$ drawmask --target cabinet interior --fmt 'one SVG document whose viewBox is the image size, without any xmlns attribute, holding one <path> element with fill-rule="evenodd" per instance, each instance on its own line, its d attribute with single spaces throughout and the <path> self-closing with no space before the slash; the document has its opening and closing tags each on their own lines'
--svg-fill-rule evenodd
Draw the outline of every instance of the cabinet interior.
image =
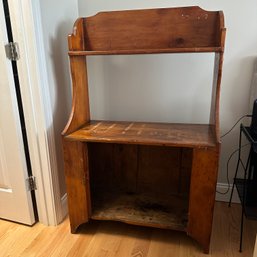
<svg viewBox="0 0 257 257">
<path fill-rule="evenodd" d="M 90 188 L 92 208 L 92 219 L 99 219 L 124 221 L 129 223 L 134 222 L 151 226 L 155 226 L 180 230 L 184 230 L 187 223 L 192 157 L 192 149 L 188 148 L 122 144 L 88 143 L 89 172 L 90 180 Z"/>
</svg>

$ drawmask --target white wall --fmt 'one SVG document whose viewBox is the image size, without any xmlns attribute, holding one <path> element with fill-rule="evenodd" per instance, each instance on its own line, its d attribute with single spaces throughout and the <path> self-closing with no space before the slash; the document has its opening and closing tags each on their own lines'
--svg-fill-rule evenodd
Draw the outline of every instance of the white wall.
<svg viewBox="0 0 257 257">
<path fill-rule="evenodd" d="M 208 122 L 210 90 L 213 62 L 211 54 L 191 55 L 183 54 L 177 55 L 142 56 L 90 57 L 88 61 L 90 86 L 91 106 L 94 118 L 142 120 L 186 122 Z M 163 7 L 186 6 L 198 5 L 207 10 L 224 10 L 225 24 L 227 31 L 225 55 L 222 84 L 220 110 L 221 134 L 225 133 L 234 123 L 238 118 L 248 112 L 251 77 L 253 69 L 253 64 L 257 54 L 257 1 L 251 0 L 244 2 L 238 0 L 194 1 L 190 0 L 150 1 L 144 0 L 140 1 L 100 0 L 91 1 L 87 0 L 79 0 L 79 16 L 90 16 L 100 11 L 132 9 L 142 9 Z M 220 167 L 219 181 L 226 183 L 226 162 L 229 155 L 237 146 L 238 128 L 222 140 L 222 149 Z M 231 166 L 231 178 L 233 173 L 235 157 Z"/>
<path fill-rule="evenodd" d="M 201 54 L 201 58 L 196 54 L 172 54 L 170 55 L 153 55 L 131 56 L 93 57 L 88 58 L 89 68 L 89 89 L 92 118 L 99 119 L 164 122 L 179 122 L 208 123 L 209 117 L 213 67 L 205 64 L 214 63 L 214 54 Z M 202 74 L 201 79 L 196 76 L 199 72 Z"/>
<path fill-rule="evenodd" d="M 66 124 L 68 119 L 69 114 L 71 107 L 71 97 L 69 69 L 67 40 L 67 35 L 71 33 L 74 21 L 78 18 L 78 5 L 76 1 L 62 0 L 50 1 L 52 0 L 40 0 L 41 21 L 43 33 L 42 37 L 45 51 L 41 57 L 45 59 L 45 66 L 47 77 L 48 78 L 44 85 L 49 91 L 49 95 L 44 98 L 51 97 L 48 99 L 44 99 L 49 117 L 46 118 L 49 126 L 49 134 L 54 133 L 53 142 L 56 151 L 52 153 L 50 151 L 50 158 L 57 159 L 57 167 L 59 175 L 60 195 L 63 196 L 66 192 L 64 179 L 63 162 L 61 142 L 61 132 Z"/>
</svg>

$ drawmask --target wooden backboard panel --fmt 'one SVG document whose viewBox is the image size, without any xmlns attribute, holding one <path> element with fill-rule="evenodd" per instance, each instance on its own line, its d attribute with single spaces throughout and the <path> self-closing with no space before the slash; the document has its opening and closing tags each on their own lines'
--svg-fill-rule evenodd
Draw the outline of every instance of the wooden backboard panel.
<svg viewBox="0 0 257 257">
<path fill-rule="evenodd" d="M 169 8 L 125 11 L 103 12 L 91 17 L 83 18 L 84 26 L 84 49 L 79 50 L 93 51 L 97 51 L 149 49 L 189 48 L 194 47 L 216 47 L 221 46 L 221 28 L 223 28 L 223 13 L 217 11 L 211 12 L 203 10 L 198 7 L 185 7 L 181 8 Z"/>
</svg>

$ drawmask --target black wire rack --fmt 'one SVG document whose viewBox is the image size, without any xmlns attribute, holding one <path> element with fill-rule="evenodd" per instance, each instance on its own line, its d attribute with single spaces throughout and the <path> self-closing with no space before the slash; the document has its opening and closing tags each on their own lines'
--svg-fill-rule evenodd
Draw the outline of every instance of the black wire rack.
<svg viewBox="0 0 257 257">
<path fill-rule="evenodd" d="M 230 197 L 229 206 L 231 206 L 231 202 L 234 190 L 235 186 L 236 187 L 240 200 L 242 207 L 241 217 L 240 232 L 240 244 L 239 251 L 242 252 L 243 234 L 244 221 L 244 217 L 251 219 L 257 219 L 257 142 L 255 138 L 251 135 L 251 131 L 250 127 L 247 127 L 242 124 L 240 125 L 239 146 L 238 157 L 237 164 L 234 177 L 234 180 Z M 247 160 L 245 163 L 242 159 L 241 151 L 242 147 L 242 138 L 243 134 L 250 143 L 250 148 Z M 240 165 L 243 169 L 243 178 L 238 178 L 238 172 Z"/>
</svg>

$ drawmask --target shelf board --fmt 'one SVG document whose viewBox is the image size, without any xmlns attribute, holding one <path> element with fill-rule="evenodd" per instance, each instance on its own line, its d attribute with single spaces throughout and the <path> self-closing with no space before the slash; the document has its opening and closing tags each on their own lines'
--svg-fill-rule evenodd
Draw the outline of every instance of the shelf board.
<svg viewBox="0 0 257 257">
<path fill-rule="evenodd" d="M 67 139 L 78 141 L 112 143 L 131 144 L 154 145 L 189 147 L 215 147 L 217 143 L 215 138 L 214 127 L 215 126 L 202 124 L 183 124 L 161 123 L 137 122 L 104 121 L 99 121 L 93 120 L 83 126 L 78 130 L 66 136 Z"/>
<path fill-rule="evenodd" d="M 109 193 L 105 192 L 100 194 L 92 194 L 93 199 L 92 219 L 101 220 L 111 220 L 124 222 L 130 224 L 147 226 L 161 228 L 172 229 L 181 231 L 185 231 L 188 219 L 187 215 L 188 211 L 188 200 L 181 196 L 166 196 L 162 198 L 159 198 L 142 194 L 120 193 Z"/>
<path fill-rule="evenodd" d="M 131 49 L 111 50 L 96 50 L 92 51 L 88 50 L 84 51 L 70 51 L 67 53 L 71 56 L 78 56 L 99 55 L 120 55 L 141 54 L 149 54 L 170 53 L 199 53 L 218 52 L 222 52 L 224 51 L 223 47 L 219 47 L 215 46 L 217 47 L 186 47 L 174 48 L 154 49 L 135 49 L 131 50 Z"/>
</svg>

